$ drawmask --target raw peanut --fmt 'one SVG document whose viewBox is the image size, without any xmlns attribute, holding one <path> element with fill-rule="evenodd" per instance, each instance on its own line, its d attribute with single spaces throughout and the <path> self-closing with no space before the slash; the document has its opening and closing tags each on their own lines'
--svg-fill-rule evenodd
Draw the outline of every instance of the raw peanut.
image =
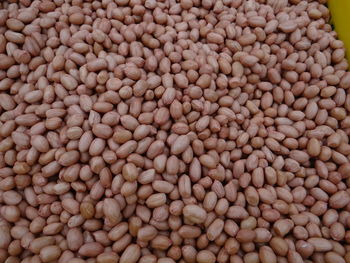
<svg viewBox="0 0 350 263">
<path fill-rule="evenodd" d="M 335 240 L 339 241 L 343 239 L 345 235 L 345 231 L 344 227 L 341 223 L 337 222 L 336 222 L 332 224 L 330 228 L 330 236 Z"/>
<path fill-rule="evenodd" d="M 215 219 L 208 228 L 207 231 L 207 236 L 210 241 L 212 241 L 216 239 L 221 233 L 224 227 L 224 221 L 218 218 L 219 219 Z"/>
<path fill-rule="evenodd" d="M 212 32 L 208 34 L 207 37 L 208 42 L 219 44 L 223 43 L 224 41 L 223 37 L 220 34 Z"/>
<path fill-rule="evenodd" d="M 325 261 L 326 263 L 335 262 L 344 263 L 346 262 L 344 258 L 340 255 L 334 252 L 327 252 L 325 255 Z"/>
<path fill-rule="evenodd" d="M 120 263 L 124 263 L 131 262 L 129 263 L 137 262 L 141 255 L 141 251 L 139 246 L 137 245 L 131 244 L 133 245 L 129 245 L 122 254 L 119 261 Z"/>
<path fill-rule="evenodd" d="M 253 230 L 247 229 L 243 229 L 239 230 L 236 236 L 237 241 L 245 243 L 246 242 L 250 242 L 254 240 L 256 235 L 256 234 Z"/>
<path fill-rule="evenodd" d="M 56 244 L 55 243 L 55 241 L 53 237 L 48 236 L 45 236 L 34 239 L 30 244 L 29 249 L 29 250 L 33 252 L 34 253 L 38 254 L 41 250 L 43 248 L 52 245 Z"/>
<path fill-rule="evenodd" d="M 0 104 L 3 109 L 7 111 L 12 110 L 16 107 L 16 104 L 11 96 L 7 94 L 0 94 Z"/>
<path fill-rule="evenodd" d="M 151 241 L 150 246 L 155 249 L 163 250 L 167 250 L 171 245 L 172 242 L 168 237 L 160 235 L 158 235 L 153 239 Z"/>
<path fill-rule="evenodd" d="M 287 219 L 280 219 L 274 223 L 273 227 L 275 231 L 278 235 L 283 237 L 284 236 L 292 229 L 294 225 L 292 221 Z"/>
<path fill-rule="evenodd" d="M 69 230 L 67 234 L 67 244 L 69 249 L 73 251 L 75 251 L 79 250 L 81 246 L 82 246 L 84 242 L 83 238 L 83 234 L 79 230 L 78 228 L 73 228 Z"/>
<path fill-rule="evenodd" d="M 201 164 L 206 167 L 211 169 L 216 168 L 216 162 L 211 156 L 206 154 L 207 155 L 204 155 L 200 156 L 199 161 L 200 159 Z"/>
<path fill-rule="evenodd" d="M 279 25 L 279 29 L 286 33 L 290 33 L 294 31 L 297 27 L 297 23 L 295 21 L 291 20 L 288 20 L 283 22 Z"/>
<path fill-rule="evenodd" d="M 183 213 L 185 217 L 186 218 L 192 222 L 197 224 L 201 224 L 202 223 L 206 220 L 207 212 L 202 208 L 196 205 L 188 205 L 183 208 Z"/>
<path fill-rule="evenodd" d="M 146 201 L 146 205 L 151 208 L 159 207 L 160 206 L 164 204 L 165 204 L 166 200 L 166 195 L 163 193 L 157 193 L 159 194 L 154 194 L 149 197 Z"/>
<path fill-rule="evenodd" d="M 97 263 L 107 263 L 118 262 L 119 260 L 119 256 L 116 254 L 112 252 L 107 252 L 103 253 L 99 255 L 98 255 L 96 259 Z"/>
<path fill-rule="evenodd" d="M 128 227 L 127 223 L 123 222 L 118 224 L 110 230 L 108 234 L 108 238 L 113 241 L 117 241 L 118 240 L 127 232 L 128 228 Z"/>
<path fill-rule="evenodd" d="M 9 228 L 5 225 L 1 225 L 3 226 L 0 226 L 0 228 L 3 234 L 1 235 L 0 240 L 0 248 L 3 249 L 7 249 L 11 241 L 11 237 Z"/>
<path fill-rule="evenodd" d="M 331 207 L 337 209 L 342 208 L 347 205 L 350 201 L 350 195 L 345 191 L 339 191 L 330 197 L 329 202 Z"/>
<path fill-rule="evenodd" d="M 234 255 L 239 251 L 240 245 L 240 244 L 236 239 L 232 238 L 228 238 L 225 243 L 225 246 L 224 247 L 228 254 L 230 255 Z"/>
<path fill-rule="evenodd" d="M 271 247 L 277 255 L 284 256 L 287 254 L 288 250 L 288 245 L 283 238 L 279 237 L 276 236 L 271 239 L 270 244 Z"/>
<path fill-rule="evenodd" d="M 216 262 L 216 258 L 215 256 L 211 251 L 207 250 L 203 250 L 199 252 L 196 257 L 196 261 L 200 263 L 212 263 Z"/>
<path fill-rule="evenodd" d="M 303 258 L 302 257 L 298 252 L 291 250 L 289 250 L 288 253 L 288 261 L 293 262 L 299 263 L 303 262 Z"/>
<path fill-rule="evenodd" d="M 136 165 L 132 163 L 127 163 L 129 164 L 125 164 L 123 167 L 122 173 L 125 180 L 129 181 L 133 181 L 137 179 L 138 175 L 138 171 Z"/>
<path fill-rule="evenodd" d="M 83 217 L 87 219 L 91 219 L 94 215 L 95 213 L 95 209 L 93 204 L 89 202 L 84 202 L 80 204 L 80 212 L 82 216 Z"/>
<path fill-rule="evenodd" d="M 315 138 L 311 138 L 308 143 L 307 148 L 308 154 L 313 157 L 317 157 L 320 153 L 321 149 L 319 141 Z"/>
<path fill-rule="evenodd" d="M 345 46 L 329 23 L 331 16 L 324 1 L 276 0 L 261 1 L 221 0 L 138 1 L 120 0 L 111 1 L 3 0 L 0 4 L 0 262 L 69 262 L 125 263 L 220 262 L 248 263 L 263 262 L 350 262 L 349 246 L 350 170 L 350 116 L 350 75 Z"/>
<path fill-rule="evenodd" d="M 190 139 L 185 135 L 181 135 L 174 141 L 171 147 L 171 150 L 172 154 L 180 154 L 184 152 L 189 145 L 190 143 Z"/>
<path fill-rule="evenodd" d="M 277 262 L 277 258 L 273 251 L 270 247 L 266 246 L 264 246 L 259 249 L 259 257 L 262 263 L 263 262 Z"/>
<path fill-rule="evenodd" d="M 58 246 L 54 245 L 53 246 L 49 246 L 45 247 L 44 248 L 40 250 L 40 258 L 42 261 L 43 262 L 50 262 L 55 260 L 59 258 L 61 254 L 61 250 Z"/>
<path fill-rule="evenodd" d="M 86 243 L 80 247 L 80 248 L 78 251 L 79 254 L 86 257 L 95 257 L 103 252 L 104 248 L 103 247 L 100 243 L 94 242 L 89 242 L 91 243 Z"/>
<path fill-rule="evenodd" d="M 118 200 L 116 200 L 112 198 L 105 198 L 103 202 L 103 210 L 104 214 L 111 224 L 113 224 L 113 225 L 119 222 L 120 220 L 120 207 L 117 201 Z"/>
<path fill-rule="evenodd" d="M 328 240 L 323 238 L 313 237 L 314 238 L 310 238 L 306 241 L 308 242 L 314 246 L 315 250 L 315 251 L 320 252 L 324 252 L 332 250 L 333 247 L 331 242 Z"/>
<path fill-rule="evenodd" d="M 156 237 L 157 233 L 157 229 L 156 229 L 152 226 L 146 226 L 144 227 L 139 229 L 137 233 L 137 238 L 142 241 L 146 242 L 151 240 Z"/>
<path fill-rule="evenodd" d="M 201 232 L 200 228 L 199 227 L 184 225 L 180 227 L 178 231 L 179 231 L 179 235 L 183 238 L 195 238 L 200 236 Z"/>
</svg>

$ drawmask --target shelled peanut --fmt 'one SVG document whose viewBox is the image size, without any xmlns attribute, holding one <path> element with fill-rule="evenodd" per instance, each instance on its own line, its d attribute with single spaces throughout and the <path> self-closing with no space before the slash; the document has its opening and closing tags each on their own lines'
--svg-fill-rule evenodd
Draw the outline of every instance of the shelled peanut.
<svg viewBox="0 0 350 263">
<path fill-rule="evenodd" d="M 0 2 L 0 262 L 119 263 L 169 263 L 173 262 L 200 263 L 286 263 L 350 263 L 350 147 L 349 143 L 350 125 L 350 75 L 343 45 L 329 23 L 330 15 L 324 1 L 289 0 L 68 0 L 6 0 Z"/>
</svg>

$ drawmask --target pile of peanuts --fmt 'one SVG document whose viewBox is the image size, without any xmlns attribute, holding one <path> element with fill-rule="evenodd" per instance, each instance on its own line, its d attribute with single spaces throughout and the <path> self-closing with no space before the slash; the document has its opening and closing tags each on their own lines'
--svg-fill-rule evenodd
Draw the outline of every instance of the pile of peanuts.
<svg viewBox="0 0 350 263">
<path fill-rule="evenodd" d="M 5 0 L 0 2 L 0 263 L 118 263 L 216 263 L 350 263 L 350 250 L 350 78 L 344 48 L 329 23 L 330 14 L 323 0 L 22 0 Z"/>
</svg>

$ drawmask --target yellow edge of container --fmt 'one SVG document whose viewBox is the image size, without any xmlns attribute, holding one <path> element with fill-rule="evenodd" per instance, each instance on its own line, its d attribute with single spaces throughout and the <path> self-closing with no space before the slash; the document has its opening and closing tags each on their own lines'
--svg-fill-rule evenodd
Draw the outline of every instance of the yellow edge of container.
<svg viewBox="0 0 350 263">
<path fill-rule="evenodd" d="M 347 59 L 350 66 L 350 0 L 329 0 L 328 3 L 328 7 L 331 13 L 331 23 L 333 24 L 334 28 L 338 35 L 338 38 L 343 41 L 346 49 Z"/>
</svg>

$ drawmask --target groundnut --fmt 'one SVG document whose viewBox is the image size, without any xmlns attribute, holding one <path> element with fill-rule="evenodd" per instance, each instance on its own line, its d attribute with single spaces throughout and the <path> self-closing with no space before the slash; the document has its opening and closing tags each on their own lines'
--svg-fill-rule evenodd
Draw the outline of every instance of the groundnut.
<svg viewBox="0 0 350 263">
<path fill-rule="evenodd" d="M 53 261 L 59 258 L 61 254 L 61 250 L 58 246 L 54 245 L 53 246 L 49 246 L 45 247 L 44 248 L 40 250 L 40 258 L 42 261 L 43 262 L 48 262 Z"/>
<path fill-rule="evenodd" d="M 87 243 L 83 245 L 82 245 L 78 251 L 79 254 L 83 256 L 90 257 L 95 257 L 103 252 L 103 247 L 100 243 L 94 242 L 89 242 L 91 243 Z"/>
<path fill-rule="evenodd" d="M 214 263 L 216 261 L 216 257 L 215 256 L 211 251 L 207 250 L 203 250 L 199 252 L 196 257 L 196 261 L 200 263 Z"/>
<path fill-rule="evenodd" d="M 275 254 L 271 248 L 267 246 L 264 246 L 259 249 L 259 257 L 262 263 L 263 262 L 277 262 L 277 258 Z"/>
<path fill-rule="evenodd" d="M 133 262 L 137 262 L 141 255 L 141 250 L 139 246 L 137 245 L 131 244 L 133 245 L 129 245 L 122 254 L 119 260 L 119 262 L 124 263 L 128 262 L 132 263 Z"/>
<path fill-rule="evenodd" d="M 194 205 L 188 205 L 183 208 L 183 213 L 185 217 L 186 218 L 192 222 L 198 224 L 202 223 L 206 220 L 207 212 L 202 208 L 198 206 Z"/>
<path fill-rule="evenodd" d="M 345 191 L 339 191 L 330 197 L 329 202 L 331 207 L 334 208 L 338 209 L 343 207 L 349 203 L 350 201 L 350 195 Z"/>
<path fill-rule="evenodd" d="M 48 236 L 44 236 L 35 239 L 30 243 L 29 250 L 34 253 L 38 254 L 42 248 L 46 247 L 47 246 L 54 245 L 55 243 L 55 239 L 52 237 Z"/>
<path fill-rule="evenodd" d="M 9 228 L 6 226 L 1 226 L 1 230 L 3 234 L 1 235 L 0 242 L 0 248 L 3 249 L 7 249 L 11 241 L 11 237 Z"/>
<path fill-rule="evenodd" d="M 96 259 L 98 263 L 107 262 L 107 263 L 110 262 L 115 262 L 119 260 L 119 256 L 116 254 L 112 252 L 107 252 L 100 254 Z"/>
<path fill-rule="evenodd" d="M 207 231 L 207 236 L 210 241 L 212 241 L 216 239 L 221 233 L 223 231 L 224 225 L 224 221 L 220 219 L 215 219 L 208 228 Z"/>
<path fill-rule="evenodd" d="M 116 200 L 112 198 L 105 198 L 103 202 L 103 212 L 106 218 L 110 223 L 114 225 L 120 221 L 120 207 L 117 201 L 118 200 Z"/>
<path fill-rule="evenodd" d="M 69 249 L 73 251 L 77 251 L 83 244 L 84 240 L 83 241 L 83 236 L 81 232 L 78 228 L 73 228 L 69 230 L 67 234 L 67 244 Z"/>
<path fill-rule="evenodd" d="M 239 230 L 236 236 L 237 241 L 242 242 L 244 243 L 253 241 L 255 239 L 256 235 L 256 234 L 253 230 L 249 229 L 243 229 Z"/>
<path fill-rule="evenodd" d="M 324 1 L 277 0 L 259 1 L 224 0 L 136 1 L 121 0 L 111 1 L 53 1 L 3 0 L 0 6 L 0 262 L 153 262 L 220 262 L 350 262 L 349 246 L 350 170 L 349 156 L 350 100 L 350 78 L 344 43 L 340 41 L 329 22 L 330 14 Z"/>
<path fill-rule="evenodd" d="M 137 234 L 137 238 L 142 241 L 147 241 L 145 242 L 152 240 L 157 234 L 157 229 L 156 229 L 152 226 L 146 226 L 144 227 L 139 229 Z"/>
<path fill-rule="evenodd" d="M 287 219 L 279 219 L 279 220 L 275 222 L 273 227 L 276 232 L 279 236 L 283 236 L 287 234 L 293 227 L 293 225 L 294 225 L 292 221 Z"/>
<path fill-rule="evenodd" d="M 146 205 L 151 208 L 159 207 L 160 206 L 164 204 L 165 204 L 166 200 L 166 195 L 163 193 L 158 193 L 150 196 L 146 201 Z"/>
<path fill-rule="evenodd" d="M 181 135 L 174 141 L 171 147 L 171 150 L 172 154 L 180 154 L 185 151 L 187 147 L 188 147 L 190 143 L 190 139 L 185 135 Z"/>
<path fill-rule="evenodd" d="M 340 255 L 334 252 L 328 252 L 325 254 L 325 258 L 324 258 L 326 263 L 331 262 L 337 262 L 344 263 L 346 262 L 344 258 Z"/>
<path fill-rule="evenodd" d="M 288 245 L 283 238 L 279 237 L 273 237 L 270 242 L 270 245 L 271 247 L 277 255 L 284 256 L 287 254 L 289 247 L 288 249 Z"/>
</svg>

